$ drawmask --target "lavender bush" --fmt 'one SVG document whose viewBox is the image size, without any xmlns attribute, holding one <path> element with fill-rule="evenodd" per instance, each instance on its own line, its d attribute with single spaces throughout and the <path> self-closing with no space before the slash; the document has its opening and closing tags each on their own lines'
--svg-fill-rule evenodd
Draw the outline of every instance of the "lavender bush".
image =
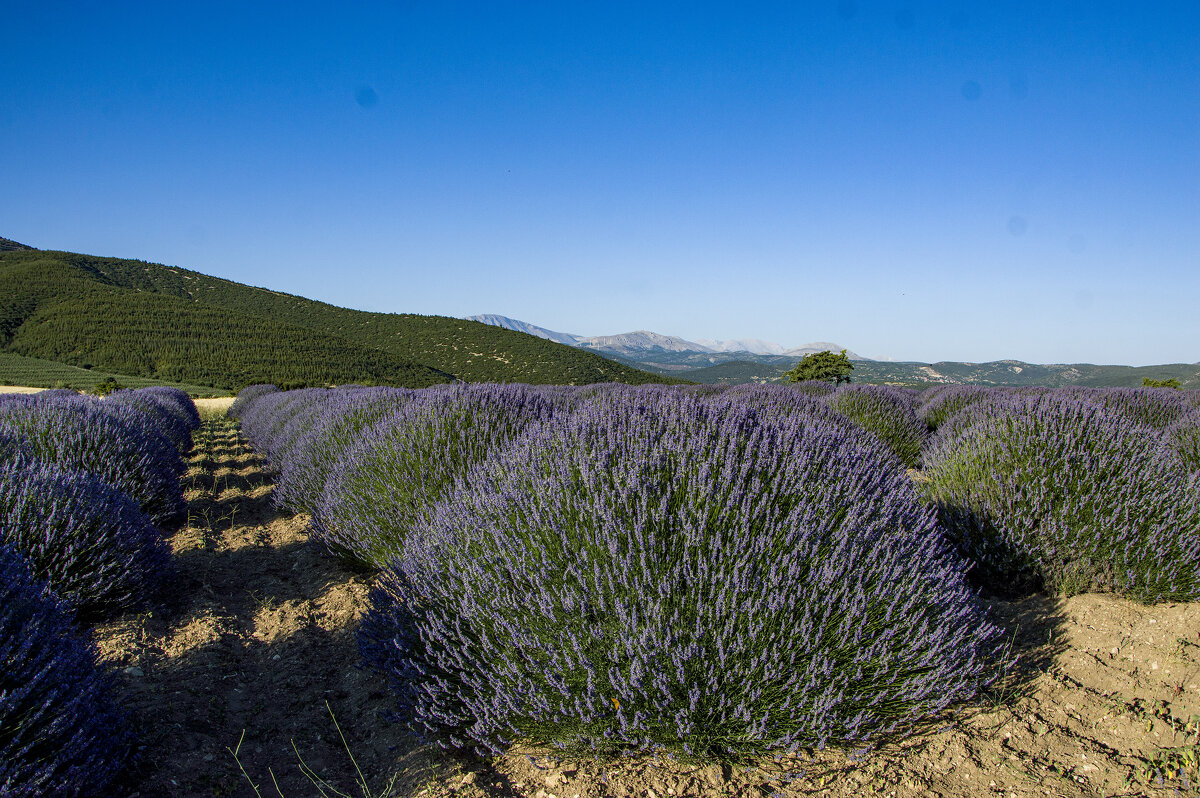
<svg viewBox="0 0 1200 798">
<path fill-rule="evenodd" d="M 328 395 L 328 390 L 320 387 L 267 393 L 254 400 L 240 415 L 241 432 L 249 444 L 267 460 L 267 466 L 273 470 L 278 470 L 279 463 L 272 459 L 274 445 L 280 433 L 296 414 L 314 412 L 316 408 Z"/>
<path fill-rule="evenodd" d="M 886 386 L 862 385 L 848 385 L 839 388 L 825 399 L 828 404 L 856 424 L 880 438 L 891 452 L 909 469 L 919 466 L 923 444 L 928 436 L 928 429 L 924 421 L 915 413 L 910 398 Z"/>
<path fill-rule="evenodd" d="M 516 740 L 605 753 L 663 750 L 686 757 L 740 758 L 837 742 L 869 740 L 973 697 L 986 681 L 998 633 L 963 582 L 964 563 L 946 547 L 932 510 L 923 506 L 903 471 L 872 436 L 844 422 L 803 412 L 770 418 L 752 407 L 668 391 L 611 393 L 540 423 L 495 452 L 419 523 L 405 558 L 383 572 L 359 636 L 365 661 L 389 675 L 403 717 L 415 731 L 450 745 L 496 752 Z"/>
<path fill-rule="evenodd" d="M 97 666 L 94 646 L 74 628 L 64 608 L 43 584 L 36 582 L 19 553 L 0 544 L 0 795 L 4 798 L 39 798 L 43 796 L 102 796 L 115 794 L 113 783 L 131 757 L 134 741 L 125 717 L 112 700 L 111 678 Z"/>
<path fill-rule="evenodd" d="M 550 415 L 561 406 L 561 396 L 524 385 L 480 384 L 422 391 L 401 408 L 363 431 L 361 442 L 347 450 L 331 471 L 328 486 L 312 520 L 313 537 L 336 555 L 370 567 L 382 567 L 402 553 L 414 522 L 449 489 L 470 467 L 484 458 L 492 448 L 515 436 L 529 423 Z"/>
<path fill-rule="evenodd" d="M 948 419 L 966 407 L 983 399 L 997 395 L 995 389 L 971 385 L 944 386 L 925 392 L 918 410 L 930 430 L 935 430 Z"/>
<path fill-rule="evenodd" d="M 1055 392 L 1082 400 L 1095 402 L 1130 419 L 1134 423 L 1160 430 L 1165 429 L 1188 411 L 1189 407 L 1180 390 L 1168 388 L 1066 388 Z"/>
<path fill-rule="evenodd" d="M 815 396 L 822 397 L 831 395 L 836 387 L 829 382 L 822 380 L 804 380 L 787 385 L 791 390 Z"/>
<path fill-rule="evenodd" d="M 247 409 L 256 401 L 263 396 L 280 391 L 279 387 L 272 384 L 254 384 L 240 390 L 226 412 L 229 417 L 235 419 L 240 419 Z"/>
<path fill-rule="evenodd" d="M 138 389 L 114 391 L 103 400 L 106 409 L 122 405 L 131 407 L 149 416 L 155 426 L 163 432 L 182 452 L 191 449 L 192 434 L 200 425 L 200 418 L 194 403 L 185 391 L 168 387 L 150 387 Z"/>
<path fill-rule="evenodd" d="M 1194 471 L 1200 470 L 1200 408 L 1192 410 L 1181 416 L 1163 432 L 1163 445 L 1168 455 L 1177 458 L 1185 467 Z"/>
<path fill-rule="evenodd" d="M 307 431 L 298 436 L 287 457 L 283 459 L 273 497 L 277 507 L 295 512 L 315 513 L 334 466 L 347 449 L 358 443 L 363 432 L 387 413 L 396 411 L 418 392 L 409 389 L 397 388 L 369 388 L 358 390 L 333 392 Z"/>
<path fill-rule="evenodd" d="M 45 580 L 83 618 L 91 619 L 145 605 L 172 574 L 171 552 L 158 531 L 131 498 L 89 474 L 63 469 L 48 463 L 31 462 L 0 466 L 0 542 L 22 553 L 39 579 Z"/>
<path fill-rule="evenodd" d="M 1059 391 L 1041 396 L 1012 396 L 1003 402 L 977 404 L 955 421 L 953 434 L 940 435 L 925 457 L 928 496 L 937 503 L 956 543 L 978 566 L 975 572 L 984 584 L 1003 593 L 1043 588 L 1067 594 L 1089 590 L 1112 590 L 1140 601 L 1193 600 L 1200 595 L 1200 483 L 1176 460 L 1161 456 L 1158 434 L 1102 404 Z"/>
<path fill-rule="evenodd" d="M 153 428 L 145 416 L 129 408 L 104 409 L 100 400 L 80 397 L 0 405 L 0 432 L 20 439 L 37 458 L 66 468 L 88 472 L 135 499 L 142 510 L 161 528 L 173 526 L 183 518 L 185 505 L 179 478 L 184 468 L 178 449 Z"/>
</svg>

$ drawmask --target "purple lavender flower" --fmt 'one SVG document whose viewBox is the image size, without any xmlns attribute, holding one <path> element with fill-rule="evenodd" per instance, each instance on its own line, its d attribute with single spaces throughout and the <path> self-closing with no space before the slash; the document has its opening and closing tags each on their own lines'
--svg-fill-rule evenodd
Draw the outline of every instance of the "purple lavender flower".
<svg viewBox="0 0 1200 798">
<path fill-rule="evenodd" d="M 45 585 L 36 581 L 19 553 L 0 543 L 0 795 L 15 798 L 94 796 L 116 793 L 109 790 L 132 756 L 134 740 L 125 715 L 113 702 L 111 678 L 97 664 L 95 647 L 72 624 L 65 608 Z"/>
<path fill-rule="evenodd" d="M 172 527 L 182 519 L 185 506 L 179 476 L 184 469 L 179 451 L 166 437 L 156 430 L 145 415 L 129 407 L 105 408 L 102 401 L 86 397 L 38 399 L 29 402 L 0 404 L 0 433 L 16 437 L 39 459 L 67 468 L 91 473 L 118 490 L 134 498 L 142 510 L 161 528 Z"/>
<path fill-rule="evenodd" d="M 311 522 L 314 538 L 336 554 L 368 566 L 381 567 L 401 554 L 415 520 L 439 499 L 473 465 L 483 459 L 491 449 L 517 435 L 528 423 L 547 417 L 575 400 L 558 392 L 548 392 L 525 385 L 478 384 L 429 389 L 414 393 L 402 406 L 361 432 L 361 439 L 341 456 L 329 473 L 329 481 Z"/>
<path fill-rule="evenodd" d="M 402 558 L 382 573 L 359 637 L 364 658 L 391 678 L 401 714 L 414 730 L 449 745 L 497 751 L 516 739 L 606 752 L 664 750 L 690 756 L 740 757 L 876 737 L 973 697 L 988 680 L 998 633 L 962 580 L 965 563 L 948 548 L 932 510 L 922 504 L 902 468 L 876 438 L 851 425 L 812 396 L 786 409 L 784 393 L 749 391 L 758 405 L 667 390 L 607 392 L 531 426 L 522 436 L 496 449 L 415 525 Z"/>
<path fill-rule="evenodd" d="M 878 436 L 888 448 L 906 467 L 913 468 L 919 464 L 922 447 L 928 435 L 928 427 L 916 413 L 909 397 L 887 386 L 864 385 L 848 385 L 839 388 L 824 399 L 830 406 L 864 429 Z"/>
<path fill-rule="evenodd" d="M 1046 588 L 1067 594 L 1089 590 L 1112 590 L 1140 601 L 1193 600 L 1200 596 L 1200 497 L 1197 482 L 1177 459 L 1162 456 L 1159 432 L 1136 423 L 1125 412 L 1093 394 L 1071 390 L 1032 396 L 1011 395 L 1005 401 L 976 403 L 940 429 L 924 460 L 928 495 L 938 505 L 957 545 L 978 565 L 974 572 L 984 585 L 1007 593 Z"/>
<path fill-rule="evenodd" d="M 56 593 L 72 606 L 80 618 L 102 617 L 121 610 L 145 606 L 173 573 L 170 549 L 154 526 L 131 498 L 88 474 L 38 462 L 23 462 L 0 467 L 0 542 L 18 550 L 30 564 L 39 579 L 47 580 Z"/>
</svg>

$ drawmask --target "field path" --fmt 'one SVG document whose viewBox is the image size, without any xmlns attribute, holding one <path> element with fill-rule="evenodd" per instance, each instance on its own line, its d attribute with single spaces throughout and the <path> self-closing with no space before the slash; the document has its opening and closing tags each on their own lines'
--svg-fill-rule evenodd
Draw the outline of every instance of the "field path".
<svg viewBox="0 0 1200 798">
<path fill-rule="evenodd" d="M 287 797 L 317 795 L 314 785 L 299 770 L 296 749 L 310 768 L 349 795 L 359 795 L 355 771 L 326 707 L 327 701 L 372 789 L 379 794 L 391 773 L 398 773 L 395 795 L 413 795 L 439 764 L 433 752 L 417 749 L 400 729 L 379 717 L 390 704 L 383 679 L 359 667 L 353 626 L 366 605 L 368 576 L 351 572 L 306 544 L 305 519 L 278 514 L 272 505 L 272 486 L 257 457 L 243 445 L 231 421 L 207 421 L 199 433 L 186 480 L 189 515 L 187 524 L 170 537 L 180 578 L 163 608 L 123 617 L 96 630 L 102 651 L 121 671 L 126 700 L 140 719 L 144 748 L 137 794 L 149 796 L 254 796 L 232 753 L 243 733 L 239 759 L 264 796 L 277 796 L 268 768 Z"/>
</svg>

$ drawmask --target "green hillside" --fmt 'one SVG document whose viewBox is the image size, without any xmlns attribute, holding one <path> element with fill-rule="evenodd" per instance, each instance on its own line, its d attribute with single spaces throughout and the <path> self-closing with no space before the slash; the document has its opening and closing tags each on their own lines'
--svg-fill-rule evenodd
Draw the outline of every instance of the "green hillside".
<svg viewBox="0 0 1200 798">
<path fill-rule="evenodd" d="M 610 381 L 633 383 L 671 381 L 576 349 L 531 336 L 474 322 L 442 317 L 355 311 L 160 264 L 49 251 L 12 251 L 0 253 L 0 351 L 141 376 L 234 389 L 257 381 L 291 386 L 354 382 L 420 387 L 449 380 L 576 384 Z"/>
<path fill-rule="evenodd" d="M 941 362 L 931 364 L 914 362 L 855 361 L 851 377 L 855 383 L 900 385 L 922 388 L 943 384 L 964 384 L 1010 386 L 1036 386 L 1141 387 L 1144 376 L 1156 379 L 1176 378 L 1186 388 L 1200 388 L 1200 364 L 1168 364 L 1142 367 L 1111 365 L 1073 364 L 1038 365 L 1015 361 L 998 361 L 985 363 Z M 691 369 L 676 373 L 696 382 L 712 384 L 758 382 L 782 382 L 784 373 L 796 364 L 796 358 L 764 358 L 758 361 L 734 360 L 704 368 Z"/>
<path fill-rule="evenodd" d="M 216 388 L 128 375 L 119 373 L 85 369 L 58 362 L 22 356 L 9 352 L 0 352 L 0 386 L 23 386 L 41 388 L 66 388 L 78 390 L 93 391 L 109 379 L 124 388 L 138 388 L 163 385 L 182 389 L 194 397 L 228 396 L 228 391 Z"/>
<path fill-rule="evenodd" d="M 0 252 L 9 251 L 32 250 L 33 248 L 15 241 L 0 236 Z"/>
</svg>

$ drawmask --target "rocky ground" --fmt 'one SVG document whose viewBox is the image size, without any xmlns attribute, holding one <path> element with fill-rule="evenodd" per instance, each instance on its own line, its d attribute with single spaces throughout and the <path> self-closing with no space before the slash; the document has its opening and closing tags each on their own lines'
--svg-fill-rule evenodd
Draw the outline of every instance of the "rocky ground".
<svg viewBox="0 0 1200 798">
<path fill-rule="evenodd" d="M 371 575 L 351 571 L 306 544 L 306 518 L 278 514 L 271 505 L 271 480 L 228 422 L 215 418 L 200 431 L 188 475 L 189 522 L 170 537 L 180 575 L 171 594 L 155 610 L 122 617 L 95 630 L 104 657 L 119 669 L 124 697 L 137 716 L 144 747 L 131 790 L 137 796 L 320 796 L 316 780 L 325 780 L 327 795 L 380 796 L 580 798 L 690 796 L 1033 796 L 1200 795 L 1200 687 L 1200 604 L 1141 606 L 1101 594 L 1062 599 L 1037 597 L 994 605 L 995 615 L 1011 632 L 1022 662 L 1017 676 L 988 700 L 867 753 L 834 752 L 746 769 L 638 758 L 606 763 L 555 759 L 543 751 L 518 749 L 489 760 L 457 756 L 419 745 L 382 717 L 391 702 L 382 678 L 359 668 L 353 632 L 365 605 Z"/>
</svg>

